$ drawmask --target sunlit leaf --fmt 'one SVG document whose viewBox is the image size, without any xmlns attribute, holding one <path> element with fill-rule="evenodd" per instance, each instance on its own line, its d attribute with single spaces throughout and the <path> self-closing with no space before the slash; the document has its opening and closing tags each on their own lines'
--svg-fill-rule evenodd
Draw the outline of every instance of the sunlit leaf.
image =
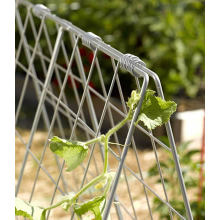
<svg viewBox="0 0 220 220">
<path fill-rule="evenodd" d="M 127 105 L 130 109 L 134 111 L 137 106 L 138 103 L 140 99 L 140 93 L 135 90 L 134 90 L 131 92 L 131 96 L 128 100 Z"/>
<path fill-rule="evenodd" d="M 155 91 L 151 90 L 147 90 L 146 94 L 145 95 L 141 109 L 137 120 L 136 123 L 139 123 L 141 120 L 149 130 L 152 130 L 161 125 L 169 121 L 171 115 L 176 111 L 176 107 L 177 107 L 176 103 L 172 101 L 166 101 L 159 97 L 155 97 Z M 136 91 L 132 91 L 131 96 L 128 100 L 127 105 L 132 111 L 134 111 L 140 99 L 140 93 Z"/>
<path fill-rule="evenodd" d="M 74 205 L 74 209 L 75 213 L 79 216 L 81 216 L 89 212 L 93 212 L 96 220 L 100 220 L 102 219 L 101 214 L 103 206 L 103 202 L 105 202 L 105 196 L 98 196 L 84 203 L 80 204 L 76 204 Z"/>
<path fill-rule="evenodd" d="M 26 202 L 18 198 L 15 198 L 15 215 L 17 216 L 21 216 L 29 218 L 31 220 L 45 220 L 46 210 L 43 208 L 37 206 L 33 206 Z"/>
<path fill-rule="evenodd" d="M 177 107 L 176 103 L 172 101 L 166 101 L 161 98 L 154 95 L 155 92 L 151 90 L 147 90 L 147 91 L 145 95 L 143 103 L 136 123 L 139 123 L 141 120 L 149 130 L 152 130 L 159 126 L 160 126 L 169 121 L 171 115 L 176 111 L 176 107 Z"/>
<path fill-rule="evenodd" d="M 87 155 L 88 151 L 88 147 L 82 142 L 74 141 L 68 141 L 64 139 L 62 139 L 56 136 L 54 136 L 50 141 L 50 150 L 59 156 L 64 159 L 67 165 L 67 171 L 70 171 L 74 169 L 80 164 L 81 164 Z"/>
</svg>

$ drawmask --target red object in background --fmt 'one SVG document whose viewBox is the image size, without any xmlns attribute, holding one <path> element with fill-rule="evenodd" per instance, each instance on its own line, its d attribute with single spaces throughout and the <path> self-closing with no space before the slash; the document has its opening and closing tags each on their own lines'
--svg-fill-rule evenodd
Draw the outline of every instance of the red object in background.
<svg viewBox="0 0 220 220">
<path fill-rule="evenodd" d="M 86 65 L 85 64 L 84 69 L 85 73 L 89 73 L 90 67 Z"/>
<path fill-rule="evenodd" d="M 62 66 L 66 69 L 67 69 L 67 65 L 66 64 L 62 64 Z"/>
<path fill-rule="evenodd" d="M 74 79 L 71 80 L 71 78 L 72 77 L 68 76 L 67 83 L 70 88 L 73 88 L 73 83 L 71 82 L 73 81 L 77 89 L 80 87 L 80 83 Z"/>
<path fill-rule="evenodd" d="M 110 56 L 104 53 L 103 52 L 103 57 L 107 59 L 110 59 Z"/>
<path fill-rule="evenodd" d="M 52 83 L 56 86 L 58 87 L 58 80 L 56 78 L 52 80 Z"/>
<path fill-rule="evenodd" d="M 204 179 L 204 170 L 203 168 L 204 164 L 205 160 L 204 162 L 205 148 L 205 117 L 204 115 L 203 122 L 203 131 L 202 142 L 201 151 L 200 166 L 201 164 L 200 170 L 199 185 L 198 201 L 200 202 L 202 199 L 202 194 Z"/>
<path fill-rule="evenodd" d="M 89 84 L 88 84 L 91 88 L 95 89 L 95 86 L 93 82 L 89 82 Z"/>
<path fill-rule="evenodd" d="M 82 56 L 86 56 L 87 52 L 85 48 L 80 48 L 79 50 L 80 52 L 81 57 Z"/>
<path fill-rule="evenodd" d="M 90 63 L 92 63 L 94 57 L 93 52 L 89 52 L 87 57 Z"/>
<path fill-rule="evenodd" d="M 92 63 L 94 56 L 93 52 L 91 52 L 87 50 L 84 48 L 79 48 L 80 54 L 82 57 L 86 57 L 90 64 L 91 63 Z M 67 84 L 70 88 L 73 88 L 73 85 L 72 80 L 74 80 L 74 84 L 78 90 L 81 85 L 79 82 L 74 79 L 71 80 L 71 77 L 69 76 L 68 75 Z M 53 84 L 58 87 L 58 81 L 56 77 L 52 80 L 52 82 Z M 84 68 L 85 72 L 89 72 L 90 68 L 88 65 L 84 65 Z M 89 82 L 89 86 L 94 89 L 96 89 L 94 84 L 93 82 Z M 104 54 L 104 57 L 109 59 L 110 57 L 108 55 Z M 66 69 L 67 69 L 67 65 L 64 63 L 62 66 Z M 73 62 L 72 66 L 75 66 L 75 63 Z"/>
</svg>

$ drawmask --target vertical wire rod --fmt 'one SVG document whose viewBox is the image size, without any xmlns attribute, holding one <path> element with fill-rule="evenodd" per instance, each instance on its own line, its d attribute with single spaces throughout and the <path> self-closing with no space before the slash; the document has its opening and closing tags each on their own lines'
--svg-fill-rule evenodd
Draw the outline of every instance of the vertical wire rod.
<svg viewBox="0 0 220 220">
<path fill-rule="evenodd" d="M 127 114 L 127 111 L 124 98 L 122 91 L 122 90 L 119 78 L 117 76 L 117 81 L 120 97 L 123 104 L 123 108 L 125 113 Z M 142 180 L 144 180 L 140 165 L 137 155 L 136 146 L 135 141 L 133 136 L 132 138 L 132 143 L 136 158 L 138 167 L 140 174 Z M 143 185 L 143 188 L 145 195 L 148 208 L 151 220 L 153 219 L 153 217 L 149 201 L 148 194 L 145 187 Z M 140 85 L 138 80 L 136 77 L 137 81 L 136 80 L 137 84 L 137 86 L 140 90 Z M 129 126 L 128 124 L 128 128 L 129 130 Z"/>
<path fill-rule="evenodd" d="M 26 10 L 28 10 L 27 13 L 23 27 L 22 34 L 21 32 L 21 37 L 18 47 L 16 55 L 15 63 L 16 61 L 16 64 L 19 58 L 23 42 L 24 37 L 26 30 L 28 22 L 28 19 L 30 15 L 30 7 Z M 17 64 L 15 67 L 15 72 L 16 70 Z"/>
<path fill-rule="evenodd" d="M 24 35 L 22 35 L 22 32 L 23 28 L 20 16 L 18 11 L 16 11 L 16 19 L 19 29 L 21 36 L 21 38 L 25 44 L 24 46 L 25 52 L 29 62 L 28 69 L 29 72 L 32 68 L 33 70 L 33 64 L 32 66 L 35 56 L 35 55 L 37 51 L 37 46 L 40 40 L 40 38 L 42 31 L 43 25 L 45 18 L 45 17 L 42 18 L 41 23 L 38 34 L 37 38 L 35 42 L 35 44 L 32 55 L 30 55 L 30 54 L 25 46 L 28 45 L 28 44 Z M 24 83 L 21 94 L 19 102 L 17 107 L 15 119 L 15 125 L 17 122 L 18 118 L 22 104 L 25 93 L 27 86 L 27 84 L 29 80 L 29 76 L 27 75 L 26 75 Z"/>
<path fill-rule="evenodd" d="M 106 100 L 105 104 L 103 108 L 102 114 L 100 118 L 100 121 L 98 126 L 98 130 L 96 132 L 96 136 L 95 134 L 96 138 L 100 132 L 100 131 L 104 118 L 107 108 L 109 101 L 111 95 L 115 80 L 115 78 L 117 74 L 119 66 L 119 63 L 118 63 L 116 68 L 114 72 L 114 74 L 110 87 L 108 94 L 106 98 Z M 85 180 L 85 175 L 86 177 L 89 166 L 91 158 L 93 153 L 94 147 L 94 145 L 93 145 L 91 153 L 88 162 L 85 173 L 84 174 L 84 175 L 80 188 L 82 188 L 84 184 Z"/>
<path fill-rule="evenodd" d="M 171 148 L 172 153 L 175 164 L 175 166 L 177 173 L 181 191 L 184 202 L 185 207 L 186 211 L 187 219 L 189 220 L 193 220 L 192 212 L 191 209 L 187 195 L 183 177 L 178 156 L 176 147 L 172 131 L 171 127 L 170 122 L 169 122 L 165 124 L 165 125 L 168 137 Z M 158 93 L 161 98 L 164 99 L 162 88 L 159 77 L 155 74 L 154 75 L 154 80 L 157 90 Z"/>
<path fill-rule="evenodd" d="M 172 153 L 174 160 L 176 169 L 178 176 L 178 178 L 183 198 L 186 211 L 187 219 L 189 220 L 193 220 L 193 218 L 192 214 L 191 209 L 187 195 L 185 186 L 183 177 L 182 172 L 180 165 L 179 158 L 177 152 L 171 127 L 170 123 L 169 121 L 166 125 L 166 128 L 168 137 L 171 147 Z"/>
<path fill-rule="evenodd" d="M 115 67 L 115 63 L 113 59 L 111 59 L 112 65 L 114 72 L 114 74 L 111 83 L 108 93 L 107 95 L 107 93 L 104 82 L 103 75 L 101 71 L 101 69 L 99 64 L 98 57 L 97 60 L 96 64 L 100 81 L 104 97 L 105 97 L 106 101 L 105 100 L 105 105 L 103 109 L 103 113 L 106 113 L 106 109 L 107 107 L 107 111 L 109 118 L 111 126 L 112 127 L 116 126 L 114 124 L 113 117 L 111 111 L 109 107 L 109 101 L 116 78 L 118 78 L 118 71 L 120 62 L 119 64 L 119 61 Z M 123 218 L 120 208 L 120 206 L 115 204 L 115 206 L 117 214 L 120 220 L 124 219 Z M 100 126 L 100 123 L 103 123 L 104 117 L 107 114 L 102 114 L 100 119 L 99 126 Z M 118 200 L 117 194 L 115 194 L 114 202 L 117 202 Z M 117 134 L 115 133 L 114 132 L 114 136 L 117 141 L 116 142 L 118 142 Z M 100 127 L 99 128 L 100 131 Z"/>
<path fill-rule="evenodd" d="M 98 122 L 94 107 L 91 96 L 89 90 L 86 89 L 86 77 L 83 65 L 81 56 L 79 50 L 78 46 L 77 48 L 76 50 L 76 54 L 75 58 L 76 62 L 80 77 L 82 81 L 82 85 L 84 90 L 86 90 L 86 100 L 90 117 L 92 124 L 93 130 L 96 132 L 98 129 Z M 104 153 L 103 148 L 99 144 L 101 156 L 103 163 L 104 161 Z M 70 31 L 70 37 L 71 43 L 73 46 L 75 39 L 71 33 Z M 81 36 L 80 34 L 79 36 Z"/>
<path fill-rule="evenodd" d="M 93 61 L 92 62 L 88 76 L 88 78 L 87 78 L 83 93 L 81 100 L 80 105 L 78 109 L 77 116 L 76 114 L 75 122 L 73 126 L 70 138 L 71 140 L 74 135 L 75 130 L 79 116 L 87 94 L 88 94 L 88 90 L 89 82 L 91 78 L 93 71 L 95 63 L 95 61 L 98 51 L 98 49 L 96 49 L 94 53 Z"/>
<path fill-rule="evenodd" d="M 134 206 L 131 194 L 130 185 L 129 187 L 128 178 L 126 172 L 126 171 L 123 167 L 123 173 L 124 175 L 127 188 L 128 194 L 132 208 L 133 212 L 135 216 L 136 219 L 137 217 L 136 212 Z M 120 97 L 123 109 L 123 111 L 124 111 L 126 115 L 127 113 L 127 111 L 124 98 L 123 95 L 123 94 L 120 82 L 118 75 L 116 77 L 116 81 Z M 118 137 L 116 133 L 114 133 L 114 136 L 117 143 L 119 143 Z M 115 68 L 115 64 L 113 59 L 112 58 L 112 63 L 113 69 Z M 121 156 L 121 152 L 122 154 L 120 147 L 118 147 L 118 151 L 120 156 Z M 111 120 L 111 126 L 114 127 L 113 117 L 112 119 L 111 117 L 112 122 Z M 120 206 L 116 205 L 114 205 L 118 208 Z M 110 109 L 109 108 L 109 113 L 111 113 Z M 115 197 L 117 197 L 117 194 L 115 194 Z M 112 118 L 112 115 L 111 116 Z"/>
<path fill-rule="evenodd" d="M 117 76 L 118 71 L 119 67 L 119 63 L 118 63 L 114 71 L 114 73 L 111 83 L 108 93 L 108 94 L 106 98 L 105 104 L 103 108 L 102 114 L 100 118 L 99 124 L 97 129 L 95 137 L 97 137 L 100 132 L 101 127 L 104 119 L 105 114 L 107 110 L 108 105 L 114 85 L 116 76 Z M 87 174 L 91 160 L 91 159 L 93 155 L 95 144 L 93 144 L 91 151 L 86 168 L 85 172 L 84 173 L 83 179 L 81 184 L 80 189 L 83 187 L 85 180 L 85 178 Z M 119 215 L 119 216 L 120 220 L 123 218 L 120 218 L 121 215 Z M 73 215 L 74 217 L 74 214 Z"/>
<path fill-rule="evenodd" d="M 90 69 L 87 80 L 86 81 L 85 87 L 83 93 L 80 104 L 78 110 L 75 120 L 73 127 L 71 132 L 70 139 L 72 139 L 74 135 L 75 129 L 77 125 L 77 123 L 81 110 L 84 103 L 85 97 L 86 99 L 86 93 L 89 91 L 87 90 L 89 85 L 88 85 L 92 75 L 95 63 L 96 58 L 98 51 L 98 50 L 96 47 L 94 54 L 93 60 L 91 65 L 90 68 Z M 63 162 L 62 167 L 63 167 L 65 162 Z M 48 212 L 47 218 L 49 217 L 49 213 Z M 58 184 L 59 179 L 58 177 L 57 186 Z M 53 197 L 52 200 L 51 202 L 53 202 Z M 55 187 L 55 191 L 56 193 L 56 189 Z M 74 213 L 73 214 L 74 216 Z"/>
<path fill-rule="evenodd" d="M 26 58 L 29 64 L 28 65 L 28 69 L 24 71 L 27 73 L 28 73 L 25 78 L 23 86 L 21 93 L 19 102 L 17 106 L 16 112 L 15 125 L 17 124 L 17 120 L 19 115 L 20 109 L 23 102 L 24 97 L 27 87 L 29 79 L 29 68 L 32 58 L 33 57 L 38 53 L 36 49 L 39 43 L 39 40 L 42 33 L 42 25 L 40 25 L 34 48 L 32 51 L 32 55 L 31 56 L 29 45 L 28 43 L 25 35 L 23 35 L 23 38 L 24 50 Z M 21 35 L 23 28 L 23 27 L 20 15 L 18 10 L 16 10 L 16 19 L 18 27 L 20 34 Z M 38 82 L 37 84 L 35 80 L 33 82 L 34 87 L 37 97 L 38 101 L 40 100 L 41 88 L 40 89 Z M 43 104 L 43 119 L 46 126 L 47 127 L 49 127 L 49 121 L 45 106 Z M 34 65 L 31 65 L 31 70 L 35 77 L 37 77 L 37 76 Z M 41 24 L 44 24 L 45 17 L 44 16 L 41 20 Z M 29 5 L 28 3 L 28 7 L 32 7 Z"/>
<path fill-rule="evenodd" d="M 77 105 L 79 108 L 80 103 L 79 92 L 78 94 L 77 87 L 75 81 L 72 76 L 74 75 L 72 71 L 70 69 L 70 81 L 71 79 L 72 86 L 76 100 Z M 65 46 L 63 42 L 62 41 L 61 46 L 63 53 L 66 64 L 68 65 L 69 61 L 69 60 Z M 74 42 L 73 44 L 71 40 L 72 45 L 72 47 L 74 43 L 75 45 L 76 40 L 76 36 L 71 33 L 69 33 L 70 41 L 73 37 L 74 38 Z M 83 109 L 81 109 L 80 113 L 83 121 L 86 121 Z M 73 124 L 71 120 L 71 116 L 67 118 L 70 126 L 70 130 L 72 128 Z M 86 129 L 85 132 L 87 140 L 91 139 L 90 138 L 90 136 Z M 73 178 L 75 182 L 76 188 L 77 186 L 77 181 L 75 175 L 73 175 Z M 64 103 L 68 103 L 65 97 L 65 92 L 63 96 Z M 96 164 L 96 171 L 98 172 L 98 169 Z M 76 57 L 75 55 L 75 61 L 76 59 L 77 55 Z M 78 34 L 77 37 L 78 38 L 79 38 Z M 84 167 L 81 168 L 85 169 Z M 58 27 L 58 25 L 55 26 Z M 79 46 L 75 47 L 78 48 L 78 47 Z M 69 112 L 68 110 L 67 112 Z M 98 175 L 98 173 L 96 174 Z M 76 56 L 76 53 L 75 54 Z"/>
<path fill-rule="evenodd" d="M 70 138 L 71 140 L 73 137 L 74 133 L 77 123 L 80 113 L 82 107 L 85 99 L 88 87 L 89 82 L 91 78 L 93 72 L 95 61 L 98 51 L 98 49 L 96 49 L 94 53 L 93 61 L 92 62 L 89 73 L 88 78 L 87 78 L 84 90 L 78 110 L 75 120 L 71 133 Z M 62 167 L 63 168 L 65 163 L 66 162 L 63 162 Z M 49 217 L 49 213 L 48 212 L 47 218 Z M 59 177 L 58 179 L 57 183 L 58 185 Z M 61 171 L 62 173 L 62 170 Z M 56 189 L 55 190 L 56 192 Z"/>
<path fill-rule="evenodd" d="M 157 169 L 158 169 L 162 185 L 166 201 L 166 202 L 170 202 L 169 201 L 165 185 L 165 182 L 163 176 L 162 171 L 159 160 L 156 147 L 155 141 L 151 138 L 150 137 L 153 148 L 156 161 L 157 165 Z M 169 207 L 169 211 L 170 219 L 172 220 L 173 218 L 172 212 L 170 208 Z M 153 135 L 152 131 L 149 132 Z"/>
<path fill-rule="evenodd" d="M 92 117 L 91 118 L 92 124 L 94 131 L 96 131 L 98 126 L 98 123 L 94 108 L 94 107 L 89 90 L 86 89 L 86 84 L 87 80 L 86 79 L 86 75 L 84 69 L 84 68 L 81 57 L 78 46 L 76 49 L 76 51 L 75 58 L 79 73 L 80 77 L 82 80 L 82 84 L 83 88 L 86 92 L 86 100 L 88 107 L 89 113 Z M 72 34 L 70 36 L 71 44 L 74 45 L 75 39 Z"/>
<path fill-rule="evenodd" d="M 77 39 L 76 39 L 72 54 L 71 55 L 71 56 L 68 67 L 63 83 L 60 93 L 59 98 L 57 102 L 56 108 L 54 113 L 51 125 L 51 130 L 49 131 L 51 131 L 55 121 L 56 116 L 58 109 L 59 104 L 63 95 L 63 94 L 68 77 L 70 73 L 71 67 L 73 61 L 76 48 L 76 47 L 78 43 L 79 38 L 77 36 Z M 59 175 L 59 176 L 56 183 L 53 195 L 51 201 L 50 205 L 51 204 L 52 205 L 56 192 L 57 188 L 58 188 L 58 184 L 62 174 L 62 169 L 63 171 L 64 165 L 65 164 L 63 161 L 62 165 Z M 49 211 L 47 217 L 48 218 L 49 216 Z M 49 136 L 51 134 L 48 134 L 48 138 Z"/>
<path fill-rule="evenodd" d="M 26 58 L 29 64 L 28 65 L 28 69 L 24 71 L 26 71 L 26 73 L 30 73 L 29 72 L 30 65 L 31 67 L 32 72 L 36 78 L 37 76 L 34 65 L 32 65 L 32 61 L 31 61 L 33 58 L 37 53 L 37 47 L 39 43 L 40 37 L 42 33 L 42 27 L 44 23 L 45 17 L 42 17 L 41 22 L 41 24 L 38 33 L 33 51 L 32 52 L 32 56 L 29 50 L 29 46 L 25 35 L 21 36 L 23 38 L 24 50 Z M 17 122 L 20 110 L 23 102 L 29 79 L 29 74 L 27 74 L 25 78 L 19 101 L 18 105 L 17 106 L 16 113 L 15 124 L 16 126 Z M 23 28 L 23 27 L 20 15 L 18 10 L 16 10 L 16 19 L 18 27 L 20 34 L 21 35 Z M 34 87 L 37 96 L 38 102 L 40 99 L 41 89 L 34 79 L 33 83 Z M 45 106 L 43 104 L 43 119 L 46 126 L 47 127 L 49 127 L 49 121 Z M 28 3 L 28 7 L 32 7 L 29 5 Z"/>
<path fill-rule="evenodd" d="M 35 40 L 37 35 L 36 28 L 33 18 L 32 14 L 30 14 L 30 22 L 32 29 L 32 30 Z M 57 121 L 59 130 L 62 136 L 65 137 L 63 130 L 64 130 L 61 121 L 61 119 L 58 113 L 57 117 Z M 46 78 L 46 76 L 47 70 L 45 60 L 41 57 L 43 56 L 39 56 L 41 63 L 41 64 L 45 78 Z M 67 183 L 65 181 L 63 175 L 62 177 L 63 184 L 64 188 L 64 191 L 67 192 Z M 55 158 L 57 165 L 60 171 L 60 164 L 58 159 L 56 155 Z M 43 53 L 42 48 L 40 44 L 38 44 L 39 51 L 42 55 Z M 52 105 L 54 108 L 54 110 L 56 105 L 55 101 L 52 100 Z M 45 123 L 48 131 L 50 126 L 49 123 Z M 50 84 L 48 87 L 53 93 L 53 89 Z M 52 48 L 50 48 L 50 54 L 52 57 Z M 45 24 L 44 22 L 43 27 L 44 33 L 45 31 Z M 55 75 L 56 73 L 56 66 L 55 68 Z M 59 81 L 58 82 L 59 84 Z"/>
<path fill-rule="evenodd" d="M 41 113 L 43 104 L 46 96 L 46 89 L 48 86 L 50 82 L 53 72 L 55 62 L 57 58 L 60 46 L 61 41 L 63 34 L 63 29 L 64 28 L 60 27 L 57 37 L 55 45 L 53 54 L 51 60 L 48 70 L 47 76 L 45 80 L 45 81 L 41 95 L 38 105 L 34 120 L 31 130 L 30 136 L 29 139 L 27 146 L 27 149 L 30 149 L 34 134 L 37 128 L 38 123 L 40 118 Z M 15 194 L 17 196 L 20 185 L 23 175 L 24 170 L 27 160 L 29 151 L 26 151 L 19 176 Z"/>
<path fill-rule="evenodd" d="M 75 48 L 74 46 L 73 50 L 68 67 L 63 83 L 59 96 L 59 97 L 56 104 L 53 116 L 50 127 L 48 132 L 47 137 L 42 154 L 41 156 L 40 163 L 41 164 L 43 160 L 46 150 L 47 142 L 48 144 L 48 139 L 49 139 L 52 132 L 53 127 L 54 125 L 58 110 L 59 105 L 64 91 L 68 76 L 69 76 L 70 68 L 71 70 L 71 65 L 73 60 L 76 47 L 77 43 L 78 43 L 78 39 L 77 38 Z M 37 179 L 39 174 L 40 168 L 39 166 L 37 172 L 37 173 L 35 177 L 34 185 L 33 185 L 31 194 L 30 199 L 30 201 L 33 195 Z"/>
<path fill-rule="evenodd" d="M 130 144 L 131 140 L 134 130 L 134 124 L 137 119 L 139 113 L 144 99 L 145 94 L 148 84 L 149 80 L 149 76 L 146 74 L 144 77 L 144 79 L 141 91 L 141 97 L 139 101 L 138 105 L 134 113 L 131 123 L 125 142 L 124 147 L 121 158 L 121 161 L 117 170 L 117 172 L 113 183 L 111 192 L 110 197 L 106 205 L 106 208 L 103 217 L 104 220 L 107 220 L 110 210 L 111 206 L 118 183 L 120 175 L 122 170 L 126 155 L 127 155 L 128 147 Z"/>
</svg>

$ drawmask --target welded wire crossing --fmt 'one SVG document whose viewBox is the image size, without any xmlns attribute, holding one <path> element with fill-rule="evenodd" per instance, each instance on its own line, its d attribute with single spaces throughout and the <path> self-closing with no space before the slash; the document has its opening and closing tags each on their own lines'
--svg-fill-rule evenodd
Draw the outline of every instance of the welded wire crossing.
<svg viewBox="0 0 220 220">
<path fill-rule="evenodd" d="M 139 58 L 129 54 L 123 54 L 110 46 L 103 42 L 101 38 L 92 33 L 85 32 L 69 22 L 54 15 L 45 7 L 41 5 L 34 5 L 26 1 L 21 0 L 16 2 L 16 88 L 17 96 L 16 111 L 16 137 L 23 150 L 22 160 L 16 180 L 16 196 L 23 198 L 30 202 L 43 199 L 38 196 L 42 177 L 50 186 L 46 195 L 45 203 L 52 205 L 56 197 L 72 191 L 76 192 L 87 182 L 99 174 L 103 170 L 100 166 L 104 160 L 103 145 L 93 145 L 87 161 L 83 164 L 71 175 L 64 172 L 64 161 L 54 156 L 54 164 L 48 164 L 48 154 L 53 155 L 48 149 L 48 139 L 55 135 L 68 139 L 83 138 L 87 140 L 98 136 L 108 128 L 112 127 L 127 114 L 126 100 L 127 94 L 127 86 L 122 75 L 124 71 L 129 71 L 133 89 L 141 90 L 142 98 L 147 88 L 149 81 L 153 81 L 158 95 L 164 98 L 159 77 L 153 71 L 149 70 Z M 168 210 L 170 219 L 193 219 L 187 196 L 184 182 L 170 123 L 165 124 L 166 134 L 169 140 L 169 146 L 160 141 L 157 136 L 140 126 L 134 126 L 134 119 L 123 131 L 123 135 L 117 132 L 113 136 L 113 142 L 126 144 L 124 148 L 117 145 L 109 149 L 112 159 L 109 169 L 113 166 L 117 173 L 109 197 L 103 217 L 106 220 L 109 214 L 113 219 L 157 219 L 152 207 L 152 198 L 157 197 Z M 179 185 L 175 186 L 180 188 L 185 206 L 185 215 L 180 214 L 170 203 L 158 152 L 159 148 L 172 154 L 176 169 Z M 146 176 L 146 165 L 140 159 L 137 144 L 140 134 L 151 144 L 147 147 L 152 149 L 160 180 L 160 187 L 159 191 L 152 185 Z M 141 189 L 141 203 L 144 208 L 140 214 L 134 194 L 137 189 Z M 129 144 L 133 157 L 134 167 L 129 166 L 126 160 Z M 37 136 L 44 129 L 43 142 L 37 143 Z M 27 122 L 28 132 L 25 136 L 21 128 L 25 126 Z M 53 215 L 49 211 L 47 218 L 60 219 Z M 30 162 L 35 164 L 33 171 L 29 171 Z M 108 76 L 108 83 L 105 82 L 104 74 Z M 64 219 L 74 219 L 74 212 L 71 216 Z M 93 85 L 94 80 L 99 88 Z M 121 195 L 121 187 L 125 189 Z M 123 178 L 123 183 L 119 178 Z M 134 135 L 138 132 L 139 136 Z M 52 170 L 53 165 L 56 169 Z"/>
</svg>

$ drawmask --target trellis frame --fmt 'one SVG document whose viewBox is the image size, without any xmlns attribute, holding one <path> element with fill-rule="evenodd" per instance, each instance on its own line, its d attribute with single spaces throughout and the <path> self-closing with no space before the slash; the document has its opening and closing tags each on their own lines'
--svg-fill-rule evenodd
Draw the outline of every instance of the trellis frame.
<svg viewBox="0 0 220 220">
<path fill-rule="evenodd" d="M 100 121 L 103 121 L 106 112 L 110 113 L 109 100 L 114 83 L 117 79 L 118 71 L 120 67 L 132 74 L 135 78 L 137 85 L 141 91 L 141 99 L 130 124 L 122 154 L 118 159 L 120 161 L 112 188 L 103 217 L 103 219 L 107 219 L 110 211 L 113 200 L 117 200 L 115 193 L 121 173 L 125 168 L 124 161 L 126 157 L 129 145 L 135 141 L 132 138 L 135 126 L 134 123 L 136 121 L 150 77 L 154 82 L 158 95 L 164 99 L 161 83 L 158 75 L 146 67 L 144 63 L 137 57 L 129 54 L 123 54 L 105 43 L 97 36 L 92 33 L 85 32 L 69 22 L 54 15 L 44 5 L 34 5 L 29 2 L 22 0 L 16 1 L 16 21 L 18 29 L 20 33 L 20 40 L 16 56 L 16 64 L 22 68 L 22 64 L 19 61 L 19 55 L 23 44 L 25 55 L 28 61 L 28 68 L 23 67 L 27 73 L 20 100 L 16 112 L 16 124 L 18 119 L 29 77 L 33 78 L 35 88 L 39 101 L 30 133 L 29 141 L 26 144 L 26 151 L 16 188 L 16 196 L 18 195 L 19 189 L 29 153 L 38 163 L 38 171 L 45 168 L 41 165 L 43 159 L 46 147 L 48 142 L 46 141 L 41 159 L 39 160 L 32 154 L 31 149 L 32 140 L 37 128 L 41 114 L 43 114 L 44 122 L 48 130 L 48 139 L 52 132 L 54 121 L 57 120 L 57 115 L 60 104 L 64 108 L 70 121 L 74 118 L 70 139 L 74 137 L 74 132 L 78 121 L 86 128 L 88 133 L 96 136 L 100 133 L 101 123 L 97 120 L 94 107 L 91 99 L 89 83 L 91 75 L 95 66 L 99 65 L 97 54 L 99 50 L 110 57 L 113 65 L 114 73 L 108 95 L 105 90 L 105 104 Z M 172 212 L 178 214 L 180 218 L 185 219 L 170 205 L 166 191 L 158 157 L 155 142 L 172 153 L 177 173 L 181 191 L 185 206 L 187 219 L 193 219 L 187 195 L 180 165 L 173 135 L 170 123 L 169 121 L 165 126 L 170 145 L 170 148 L 153 136 L 152 132 L 145 131 L 141 126 L 136 126 L 150 137 L 155 154 L 156 160 L 166 199 L 165 201 L 144 182 L 142 177 L 138 179 L 143 185 L 146 196 L 146 189 L 153 193 L 170 209 L 170 218 L 172 219 Z M 69 63 L 60 91 L 59 98 L 53 96 L 54 113 L 52 122 L 49 122 L 46 108 L 44 104 L 47 94 L 53 95 L 50 86 L 50 81 L 54 70 L 59 76 L 56 61 L 60 48 L 62 48 L 62 38 L 64 32 L 68 32 L 71 37 L 73 48 L 71 56 Z M 44 65 L 45 73 L 45 82 L 43 83 L 37 79 L 36 71 L 33 64 L 36 55 L 42 52 L 39 43 L 41 33 L 45 30 L 44 19 L 49 19 L 56 23 L 58 30 L 55 46 L 50 48 L 51 56 L 48 69 Z M 65 104 L 64 90 L 68 75 L 71 71 L 71 64 L 74 58 L 78 67 L 84 91 L 79 104 L 78 112 L 75 115 Z M 28 11 L 26 18 L 31 20 L 32 13 L 40 19 L 41 23 L 37 34 L 35 26 L 35 46 L 31 50 L 28 44 L 25 34 L 25 28 L 27 23 L 22 24 L 18 8 L 19 5 L 24 5 Z M 94 52 L 94 56 L 91 65 L 87 79 L 83 70 L 83 66 L 80 55 L 78 45 L 80 39 L 84 46 L 88 47 Z M 87 103 L 92 122 L 93 130 L 83 123 L 83 115 L 80 111 L 85 99 Z M 119 220 L 123 218 L 119 206 L 115 204 Z M 62 178 L 64 163 L 59 167 L 60 171 L 59 178 Z M 42 66 L 46 58 L 41 53 Z M 143 82 L 141 88 L 138 78 L 143 78 Z M 152 213 L 148 203 L 149 212 L 152 220 Z M 52 180 L 59 191 L 58 183 Z M 85 173 L 88 171 L 89 161 L 85 171 Z M 34 186 L 30 198 L 30 202 L 34 191 Z M 86 177 L 85 175 L 81 186 L 83 185 Z M 93 145 L 91 155 L 95 149 Z M 16 130 L 16 133 L 19 137 L 19 133 Z M 52 200 L 53 201 L 56 190 L 55 191 Z M 34 184 L 35 185 L 37 179 L 36 177 Z M 34 27 L 33 19 L 32 26 Z M 124 109 L 126 113 L 125 104 Z"/>
</svg>

